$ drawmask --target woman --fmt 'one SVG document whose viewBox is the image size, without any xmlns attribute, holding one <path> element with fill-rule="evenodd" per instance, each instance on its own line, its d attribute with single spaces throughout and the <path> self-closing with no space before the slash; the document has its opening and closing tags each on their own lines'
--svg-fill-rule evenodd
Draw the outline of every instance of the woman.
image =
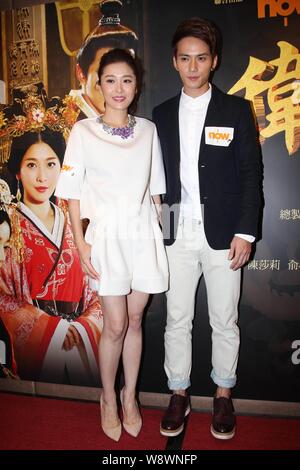
<svg viewBox="0 0 300 470">
<path fill-rule="evenodd" d="M 23 261 L 18 260 L 13 248 L 6 248 L 6 260 L 0 271 L 0 316 L 11 336 L 19 375 L 22 379 L 82 385 L 98 385 L 98 346 L 102 324 L 98 299 L 88 286 L 81 268 L 70 225 L 67 217 L 62 210 L 50 201 L 56 185 L 65 148 L 64 138 L 61 133 L 41 125 L 40 131 L 25 132 L 19 137 L 14 137 L 8 167 L 18 182 L 17 198 L 23 200 L 19 204 L 18 215 L 19 233 L 23 246 Z"/>
<path fill-rule="evenodd" d="M 76 243 L 84 270 L 92 278 L 94 288 L 98 291 L 103 311 L 104 324 L 99 351 L 101 376 L 103 391 L 100 401 L 102 429 L 109 437 L 118 441 L 121 434 L 121 424 L 118 416 L 115 389 L 115 377 L 121 354 L 123 362 L 125 385 L 121 392 L 121 400 L 123 411 L 123 426 L 128 433 L 136 437 L 140 432 L 142 421 L 135 397 L 142 345 L 141 323 L 144 309 L 151 293 L 164 292 L 168 286 L 168 275 L 167 262 L 155 205 L 160 206 L 160 194 L 165 193 L 165 181 L 160 149 L 155 127 L 149 120 L 131 116 L 140 92 L 141 75 L 138 61 L 126 50 L 114 49 L 102 56 L 99 71 L 99 82 L 105 101 L 105 113 L 99 118 L 90 118 L 75 124 L 69 139 L 63 167 L 56 194 L 69 200 L 69 210 Z M 79 217 L 86 217 L 91 220 L 84 240 Z"/>
</svg>

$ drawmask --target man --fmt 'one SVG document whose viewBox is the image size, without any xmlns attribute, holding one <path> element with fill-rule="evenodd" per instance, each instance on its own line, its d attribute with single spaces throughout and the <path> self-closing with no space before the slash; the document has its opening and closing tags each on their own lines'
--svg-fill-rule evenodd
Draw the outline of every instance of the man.
<svg viewBox="0 0 300 470">
<path fill-rule="evenodd" d="M 235 432 L 235 419 L 231 397 L 231 388 L 236 384 L 236 369 L 239 349 L 238 306 L 240 287 L 241 268 L 249 259 L 252 243 L 256 236 L 261 203 L 260 188 L 261 173 L 259 148 L 257 143 L 255 126 L 249 103 L 243 99 L 225 94 L 209 83 L 209 79 L 218 62 L 217 49 L 219 40 L 217 28 L 209 21 L 198 18 L 191 18 L 178 26 L 173 38 L 173 63 L 183 83 L 183 88 L 180 94 L 155 108 L 153 114 L 162 146 L 167 182 L 167 192 L 165 198 L 163 217 L 163 229 L 170 270 L 170 288 L 167 294 L 167 322 L 165 334 L 165 369 L 168 379 L 168 386 L 173 392 L 169 406 L 161 422 L 161 435 L 176 436 L 183 430 L 184 417 L 191 411 L 187 390 L 190 385 L 191 357 L 191 335 L 197 285 L 203 273 L 206 284 L 210 324 L 212 328 L 212 367 L 211 377 L 217 387 L 213 405 L 212 435 L 220 439 L 231 439 Z"/>
<path fill-rule="evenodd" d="M 81 111 L 77 120 L 89 117 L 95 117 L 104 112 L 104 100 L 98 82 L 98 71 L 101 57 L 112 48 L 116 47 L 134 50 L 136 48 L 137 38 L 136 34 L 131 30 L 120 23 L 119 12 L 123 4 L 118 0 L 103 0 L 100 5 L 102 16 L 96 28 L 89 33 L 79 51 L 76 60 L 76 74 L 81 86 L 81 90 L 71 90 L 70 95 L 77 97 L 77 103 Z"/>
</svg>

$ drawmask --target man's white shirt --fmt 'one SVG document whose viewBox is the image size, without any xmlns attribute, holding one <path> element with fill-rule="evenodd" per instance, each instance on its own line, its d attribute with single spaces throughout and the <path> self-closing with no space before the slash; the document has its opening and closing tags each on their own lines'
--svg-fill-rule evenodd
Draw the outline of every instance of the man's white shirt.
<svg viewBox="0 0 300 470">
<path fill-rule="evenodd" d="M 180 216 L 191 219 L 196 219 L 203 224 L 200 197 L 199 174 L 198 167 L 200 144 L 208 107 L 211 97 L 211 85 L 209 85 L 209 89 L 203 94 L 195 98 L 188 96 L 182 88 L 179 106 L 179 125 L 180 147 L 180 167 L 181 189 L 181 205 Z M 246 234 L 234 234 L 252 243 L 256 239 L 253 236 Z"/>
</svg>

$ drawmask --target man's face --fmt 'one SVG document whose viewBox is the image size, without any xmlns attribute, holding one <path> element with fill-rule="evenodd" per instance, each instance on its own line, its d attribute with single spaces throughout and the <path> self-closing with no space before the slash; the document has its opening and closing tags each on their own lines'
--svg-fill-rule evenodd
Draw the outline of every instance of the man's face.
<svg viewBox="0 0 300 470">
<path fill-rule="evenodd" d="M 178 42 L 177 47 L 177 53 L 173 60 L 173 65 L 178 72 L 182 81 L 185 93 L 191 97 L 195 97 L 199 96 L 207 91 L 209 87 L 208 83 L 210 74 L 217 64 L 217 57 L 212 57 L 208 44 L 199 38 L 191 37 L 185 37 Z"/>
<path fill-rule="evenodd" d="M 107 47 L 99 49 L 96 54 L 94 60 L 91 64 L 88 70 L 87 76 L 80 79 L 84 96 L 89 105 L 94 108 L 97 113 L 102 114 L 104 111 L 104 99 L 99 86 L 98 71 L 101 59 L 103 55 L 111 49 Z"/>
</svg>

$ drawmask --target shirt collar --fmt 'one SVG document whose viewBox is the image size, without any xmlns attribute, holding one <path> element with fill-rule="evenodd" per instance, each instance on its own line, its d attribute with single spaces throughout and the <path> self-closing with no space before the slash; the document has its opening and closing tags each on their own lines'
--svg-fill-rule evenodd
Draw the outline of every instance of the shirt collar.
<svg viewBox="0 0 300 470">
<path fill-rule="evenodd" d="M 183 88 L 182 88 L 180 100 L 180 105 L 195 110 L 200 110 L 207 106 L 211 98 L 212 88 L 210 84 L 209 85 L 209 89 L 203 94 L 195 98 L 194 98 L 190 96 L 185 93 Z"/>
</svg>

